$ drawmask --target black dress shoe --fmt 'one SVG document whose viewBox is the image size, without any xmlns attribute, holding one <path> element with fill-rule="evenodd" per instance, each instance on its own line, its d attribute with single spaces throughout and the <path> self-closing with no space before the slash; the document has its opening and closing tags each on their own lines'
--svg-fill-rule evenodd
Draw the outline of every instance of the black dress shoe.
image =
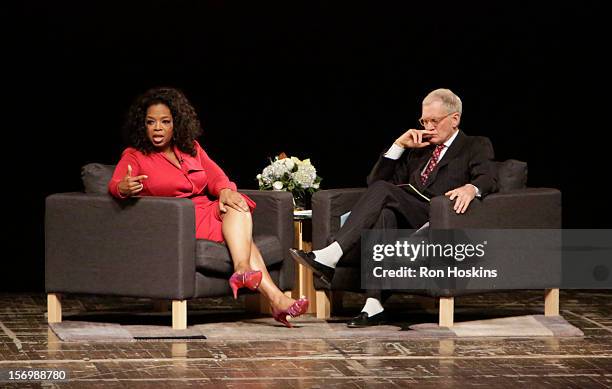
<svg viewBox="0 0 612 389">
<path fill-rule="evenodd" d="M 369 317 L 367 312 L 362 312 L 358 315 L 347 322 L 347 326 L 351 328 L 359 328 L 380 325 L 386 323 L 386 316 L 384 311 Z"/>
<path fill-rule="evenodd" d="M 335 269 L 331 267 L 327 266 L 315 261 L 315 255 L 311 252 L 305 252 L 301 250 L 291 249 L 290 248 L 290 252 L 293 258 L 299 263 L 303 265 L 312 270 L 314 275 L 319 277 L 327 286 L 331 286 L 331 282 L 335 273 Z"/>
</svg>

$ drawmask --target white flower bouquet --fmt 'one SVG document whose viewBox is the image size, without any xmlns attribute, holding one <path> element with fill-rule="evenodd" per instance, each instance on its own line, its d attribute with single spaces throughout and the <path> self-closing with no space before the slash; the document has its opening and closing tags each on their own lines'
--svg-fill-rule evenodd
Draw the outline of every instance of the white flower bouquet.
<svg viewBox="0 0 612 389">
<path fill-rule="evenodd" d="M 317 174 L 315 167 L 311 164 L 310 159 L 301 160 L 295 157 L 288 157 L 285 153 L 281 153 L 264 168 L 261 174 L 257 175 L 260 190 L 268 190 L 287 191 L 291 192 L 294 198 L 295 207 L 299 209 L 304 209 L 309 206 L 310 198 L 314 192 L 318 190 L 322 179 Z"/>
</svg>

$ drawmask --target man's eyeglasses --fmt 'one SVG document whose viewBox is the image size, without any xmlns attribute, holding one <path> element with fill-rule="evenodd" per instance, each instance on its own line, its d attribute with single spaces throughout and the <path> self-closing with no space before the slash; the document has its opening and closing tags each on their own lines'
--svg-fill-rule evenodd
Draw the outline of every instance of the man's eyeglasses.
<svg viewBox="0 0 612 389">
<path fill-rule="evenodd" d="M 443 121 L 446 118 L 455 113 L 456 112 L 452 112 L 442 117 L 437 118 L 427 119 L 420 118 L 418 121 L 420 125 L 424 128 L 429 124 L 431 124 L 434 128 L 438 126 L 442 120 Z"/>
</svg>

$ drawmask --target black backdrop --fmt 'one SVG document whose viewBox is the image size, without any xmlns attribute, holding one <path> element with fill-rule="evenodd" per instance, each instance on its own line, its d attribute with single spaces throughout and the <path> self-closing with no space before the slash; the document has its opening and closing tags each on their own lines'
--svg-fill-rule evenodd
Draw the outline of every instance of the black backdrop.
<svg viewBox="0 0 612 389">
<path fill-rule="evenodd" d="M 601 58 L 609 49 L 601 3 L 558 4 L 495 2 L 481 4 L 424 2 L 418 4 L 371 2 L 239 3 L 219 0 L 210 2 L 185 1 L 111 2 L 24 2 L 17 8 L 4 11 L 4 89 L 4 246 L 0 290 L 43 290 L 44 268 L 44 198 L 50 193 L 80 190 L 80 167 L 87 162 L 115 163 L 123 147 L 120 128 L 126 109 L 135 96 L 152 86 L 167 85 L 182 88 L 195 105 L 205 126 L 201 143 L 241 188 L 256 188 L 255 175 L 280 151 L 303 158 L 310 157 L 323 179 L 323 188 L 361 186 L 377 155 L 406 129 L 414 126 L 420 114 L 420 101 L 428 91 L 440 87 L 452 88 L 464 101 L 463 129 L 468 133 L 486 135 L 492 139 L 498 159 L 515 158 L 529 162 L 529 185 L 555 187 L 563 190 L 565 228 L 609 228 L 612 224 L 602 183 L 610 166 L 606 138 L 609 127 L 607 86 L 610 63 Z"/>
</svg>

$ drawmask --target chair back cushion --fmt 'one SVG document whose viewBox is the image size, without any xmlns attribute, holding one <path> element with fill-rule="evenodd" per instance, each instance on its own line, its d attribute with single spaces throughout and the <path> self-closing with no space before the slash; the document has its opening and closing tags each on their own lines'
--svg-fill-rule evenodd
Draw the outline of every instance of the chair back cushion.
<svg viewBox="0 0 612 389">
<path fill-rule="evenodd" d="M 97 163 L 90 163 L 83 166 L 81 170 L 81 176 L 85 193 L 92 194 L 108 194 L 108 184 L 111 179 L 116 165 L 108 165 Z"/>
<path fill-rule="evenodd" d="M 527 164 L 528 163 L 516 160 L 510 159 L 509 160 L 497 162 L 498 176 L 498 191 L 502 193 L 518 189 L 522 189 L 526 187 L 527 181 Z"/>
</svg>

